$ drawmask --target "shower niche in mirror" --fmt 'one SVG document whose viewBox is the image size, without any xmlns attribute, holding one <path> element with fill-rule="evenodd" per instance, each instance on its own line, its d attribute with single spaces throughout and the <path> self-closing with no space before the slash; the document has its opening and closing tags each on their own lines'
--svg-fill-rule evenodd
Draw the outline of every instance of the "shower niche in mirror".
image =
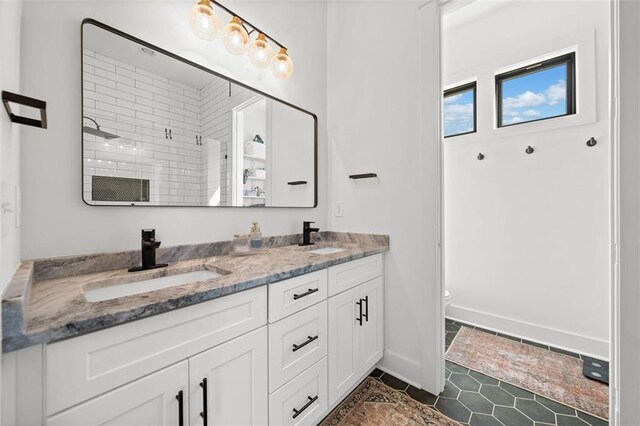
<svg viewBox="0 0 640 426">
<path fill-rule="evenodd" d="M 89 205 L 163 206 L 315 207 L 317 202 L 317 119 L 313 114 L 230 79 L 164 50 L 88 18 L 82 25 L 82 123 L 83 199 Z"/>
</svg>

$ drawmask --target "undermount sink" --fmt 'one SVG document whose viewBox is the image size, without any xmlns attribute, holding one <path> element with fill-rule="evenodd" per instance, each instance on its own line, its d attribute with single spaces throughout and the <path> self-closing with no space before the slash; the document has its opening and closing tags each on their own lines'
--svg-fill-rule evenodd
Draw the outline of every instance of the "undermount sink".
<svg viewBox="0 0 640 426">
<path fill-rule="evenodd" d="M 341 252 L 346 250 L 345 248 L 339 247 L 321 247 L 323 248 L 318 248 L 307 251 L 310 253 L 317 254 L 331 254 Z"/>
<path fill-rule="evenodd" d="M 209 280 L 224 275 L 215 271 L 203 269 L 201 270 L 154 278 L 120 284 L 91 288 L 85 288 L 84 293 L 85 297 L 88 302 L 100 302 L 153 291 L 195 282 Z"/>
</svg>

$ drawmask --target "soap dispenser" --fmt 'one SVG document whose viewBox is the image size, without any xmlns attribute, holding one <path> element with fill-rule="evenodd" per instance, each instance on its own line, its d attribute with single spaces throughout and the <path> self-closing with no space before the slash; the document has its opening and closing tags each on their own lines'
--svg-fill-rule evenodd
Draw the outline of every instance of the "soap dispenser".
<svg viewBox="0 0 640 426">
<path fill-rule="evenodd" d="M 253 250 L 261 249 L 263 244 L 262 236 L 259 224 L 256 220 L 252 224 L 250 236 L 250 249 Z"/>
</svg>

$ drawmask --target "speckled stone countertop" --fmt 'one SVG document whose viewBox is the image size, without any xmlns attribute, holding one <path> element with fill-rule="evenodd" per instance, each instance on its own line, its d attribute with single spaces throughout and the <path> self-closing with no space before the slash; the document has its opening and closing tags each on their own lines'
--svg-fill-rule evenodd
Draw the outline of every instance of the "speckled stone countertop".
<svg viewBox="0 0 640 426">
<path fill-rule="evenodd" d="M 136 251 L 72 256 L 23 262 L 10 283 L 2 299 L 3 331 L 3 353 L 31 346 L 80 335 L 180 308 L 315 271 L 334 265 L 383 252 L 389 250 L 389 237 L 384 235 L 323 232 L 318 235 L 315 247 L 297 247 L 301 235 L 265 238 L 264 243 L 267 248 L 263 253 L 246 256 L 230 256 L 231 242 L 169 247 L 158 251 L 158 263 L 169 262 L 169 267 L 128 274 L 127 268 L 135 265 L 141 255 Z M 100 302 L 87 302 L 84 289 L 116 285 L 204 269 L 219 272 L 220 277 Z M 318 246 L 338 246 L 346 250 L 330 254 L 315 254 L 308 251 Z"/>
</svg>

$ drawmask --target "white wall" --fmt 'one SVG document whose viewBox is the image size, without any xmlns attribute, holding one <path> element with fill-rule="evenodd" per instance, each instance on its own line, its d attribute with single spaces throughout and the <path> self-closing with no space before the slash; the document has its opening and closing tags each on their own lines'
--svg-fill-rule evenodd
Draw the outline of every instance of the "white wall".
<svg viewBox="0 0 640 426">
<path fill-rule="evenodd" d="M 236 57 L 227 53 L 219 40 L 212 44 L 198 39 L 190 32 L 187 17 L 192 1 L 161 2 L 55 1 L 29 1 L 24 6 L 22 54 L 22 86 L 25 92 L 48 101 L 49 129 L 39 132 L 29 132 L 22 154 L 23 216 L 22 259 L 72 254 L 137 248 L 140 228 L 154 226 L 163 245 L 170 245 L 230 239 L 234 233 L 247 232 L 253 219 L 260 221 L 265 236 L 300 232 L 302 220 L 315 220 L 322 229 L 328 229 L 324 207 L 326 200 L 326 146 L 324 126 L 326 103 L 326 4 L 322 2 L 231 2 L 225 3 L 287 45 L 296 68 L 293 77 L 286 81 L 275 80 L 267 71 L 261 73 L 251 66 L 246 57 Z M 320 207 L 316 209 L 159 208 L 89 207 L 81 200 L 80 23 L 85 17 L 91 17 L 225 74 L 318 114 L 320 123 L 319 142 L 319 189 Z"/>
<path fill-rule="evenodd" d="M 619 93 L 620 148 L 619 153 L 620 204 L 619 243 L 620 292 L 617 296 L 620 309 L 619 322 L 615 324 L 619 331 L 619 359 L 612 372 L 618 379 L 617 397 L 621 426 L 636 425 L 640 416 L 640 405 L 638 401 L 640 393 L 640 370 L 637 363 L 640 358 L 640 301 L 640 225 L 640 151 L 638 142 L 640 131 L 638 118 L 640 114 L 640 85 L 638 79 L 638 70 L 640 66 L 640 53 L 638 49 L 640 42 L 640 3 L 634 0 L 623 0 L 619 2 Z"/>
<path fill-rule="evenodd" d="M 0 212 L 0 294 L 3 294 L 20 261 L 20 233 L 16 204 L 16 192 L 20 182 L 19 176 L 20 164 L 20 125 L 11 123 L 8 116 L 4 110 L 4 106 L 0 106 L 0 202 L 14 211 Z M 16 93 L 21 93 L 20 68 L 20 40 L 22 5 L 22 0 L 11 2 L 0 2 L 0 90 L 5 90 Z M 33 128 L 30 132 L 26 132 L 26 137 L 39 130 Z M 22 110 L 16 108 L 13 113 L 18 113 Z M 0 352 L 0 366 L 2 363 L 2 356 Z M 0 331 L 2 325 L 0 317 Z M 5 399 L 0 396 L 0 401 Z"/>
<path fill-rule="evenodd" d="M 607 1 L 579 2 L 518 1 L 514 2 L 476 2 L 445 15 L 443 22 L 443 82 L 446 87 L 467 79 L 478 79 L 478 132 L 444 140 L 445 164 L 445 267 L 446 285 L 452 296 L 450 316 L 508 333 L 585 353 L 608 357 L 609 326 L 610 222 L 610 152 L 608 104 L 609 6 Z M 573 46 L 578 46 L 578 115 L 500 129 L 494 125 L 494 71 Z M 597 147 L 589 148 L 584 143 L 592 136 L 598 140 Z M 534 154 L 526 155 L 524 151 L 529 144 L 535 148 Z M 486 156 L 482 162 L 476 158 L 480 151 Z"/>
<path fill-rule="evenodd" d="M 13 211 L 1 211 L 0 216 L 1 232 L 0 261 L 0 293 L 2 293 L 17 268 L 20 258 L 20 231 L 18 227 L 18 221 L 16 205 L 16 195 L 20 182 L 19 178 L 20 136 L 20 125 L 11 123 L 2 105 L 0 112 L 0 198 L 2 205 Z M 22 2 L 17 0 L 12 2 L 0 2 L 0 89 L 20 94 L 21 90 L 20 73 L 20 41 Z M 20 113 L 19 107 L 14 104 L 12 108 L 16 114 Z M 38 129 L 30 129 L 27 135 L 37 133 Z"/>
<path fill-rule="evenodd" d="M 438 99 L 438 16 L 433 3 L 422 11 L 431 15 L 424 17 L 418 12 L 419 2 L 368 1 L 364 2 L 329 2 L 328 14 L 328 133 L 330 152 L 331 201 L 329 219 L 333 230 L 390 234 L 391 249 L 385 256 L 385 352 L 382 367 L 434 393 L 441 392 L 443 371 L 438 367 L 444 350 L 438 342 L 443 339 L 443 329 L 439 328 L 441 301 L 437 278 L 438 261 L 436 252 L 438 172 L 437 113 L 433 101 L 429 111 L 421 111 L 421 92 L 429 99 Z M 378 173 L 378 178 L 354 181 L 347 175 L 368 172 Z M 334 213 L 338 204 L 342 204 L 343 216 L 336 217 Z M 427 135 L 421 134 L 421 124 L 433 133 Z M 427 86 L 420 85 L 422 76 Z M 392 32 L 395 25 L 402 28 Z"/>
</svg>

